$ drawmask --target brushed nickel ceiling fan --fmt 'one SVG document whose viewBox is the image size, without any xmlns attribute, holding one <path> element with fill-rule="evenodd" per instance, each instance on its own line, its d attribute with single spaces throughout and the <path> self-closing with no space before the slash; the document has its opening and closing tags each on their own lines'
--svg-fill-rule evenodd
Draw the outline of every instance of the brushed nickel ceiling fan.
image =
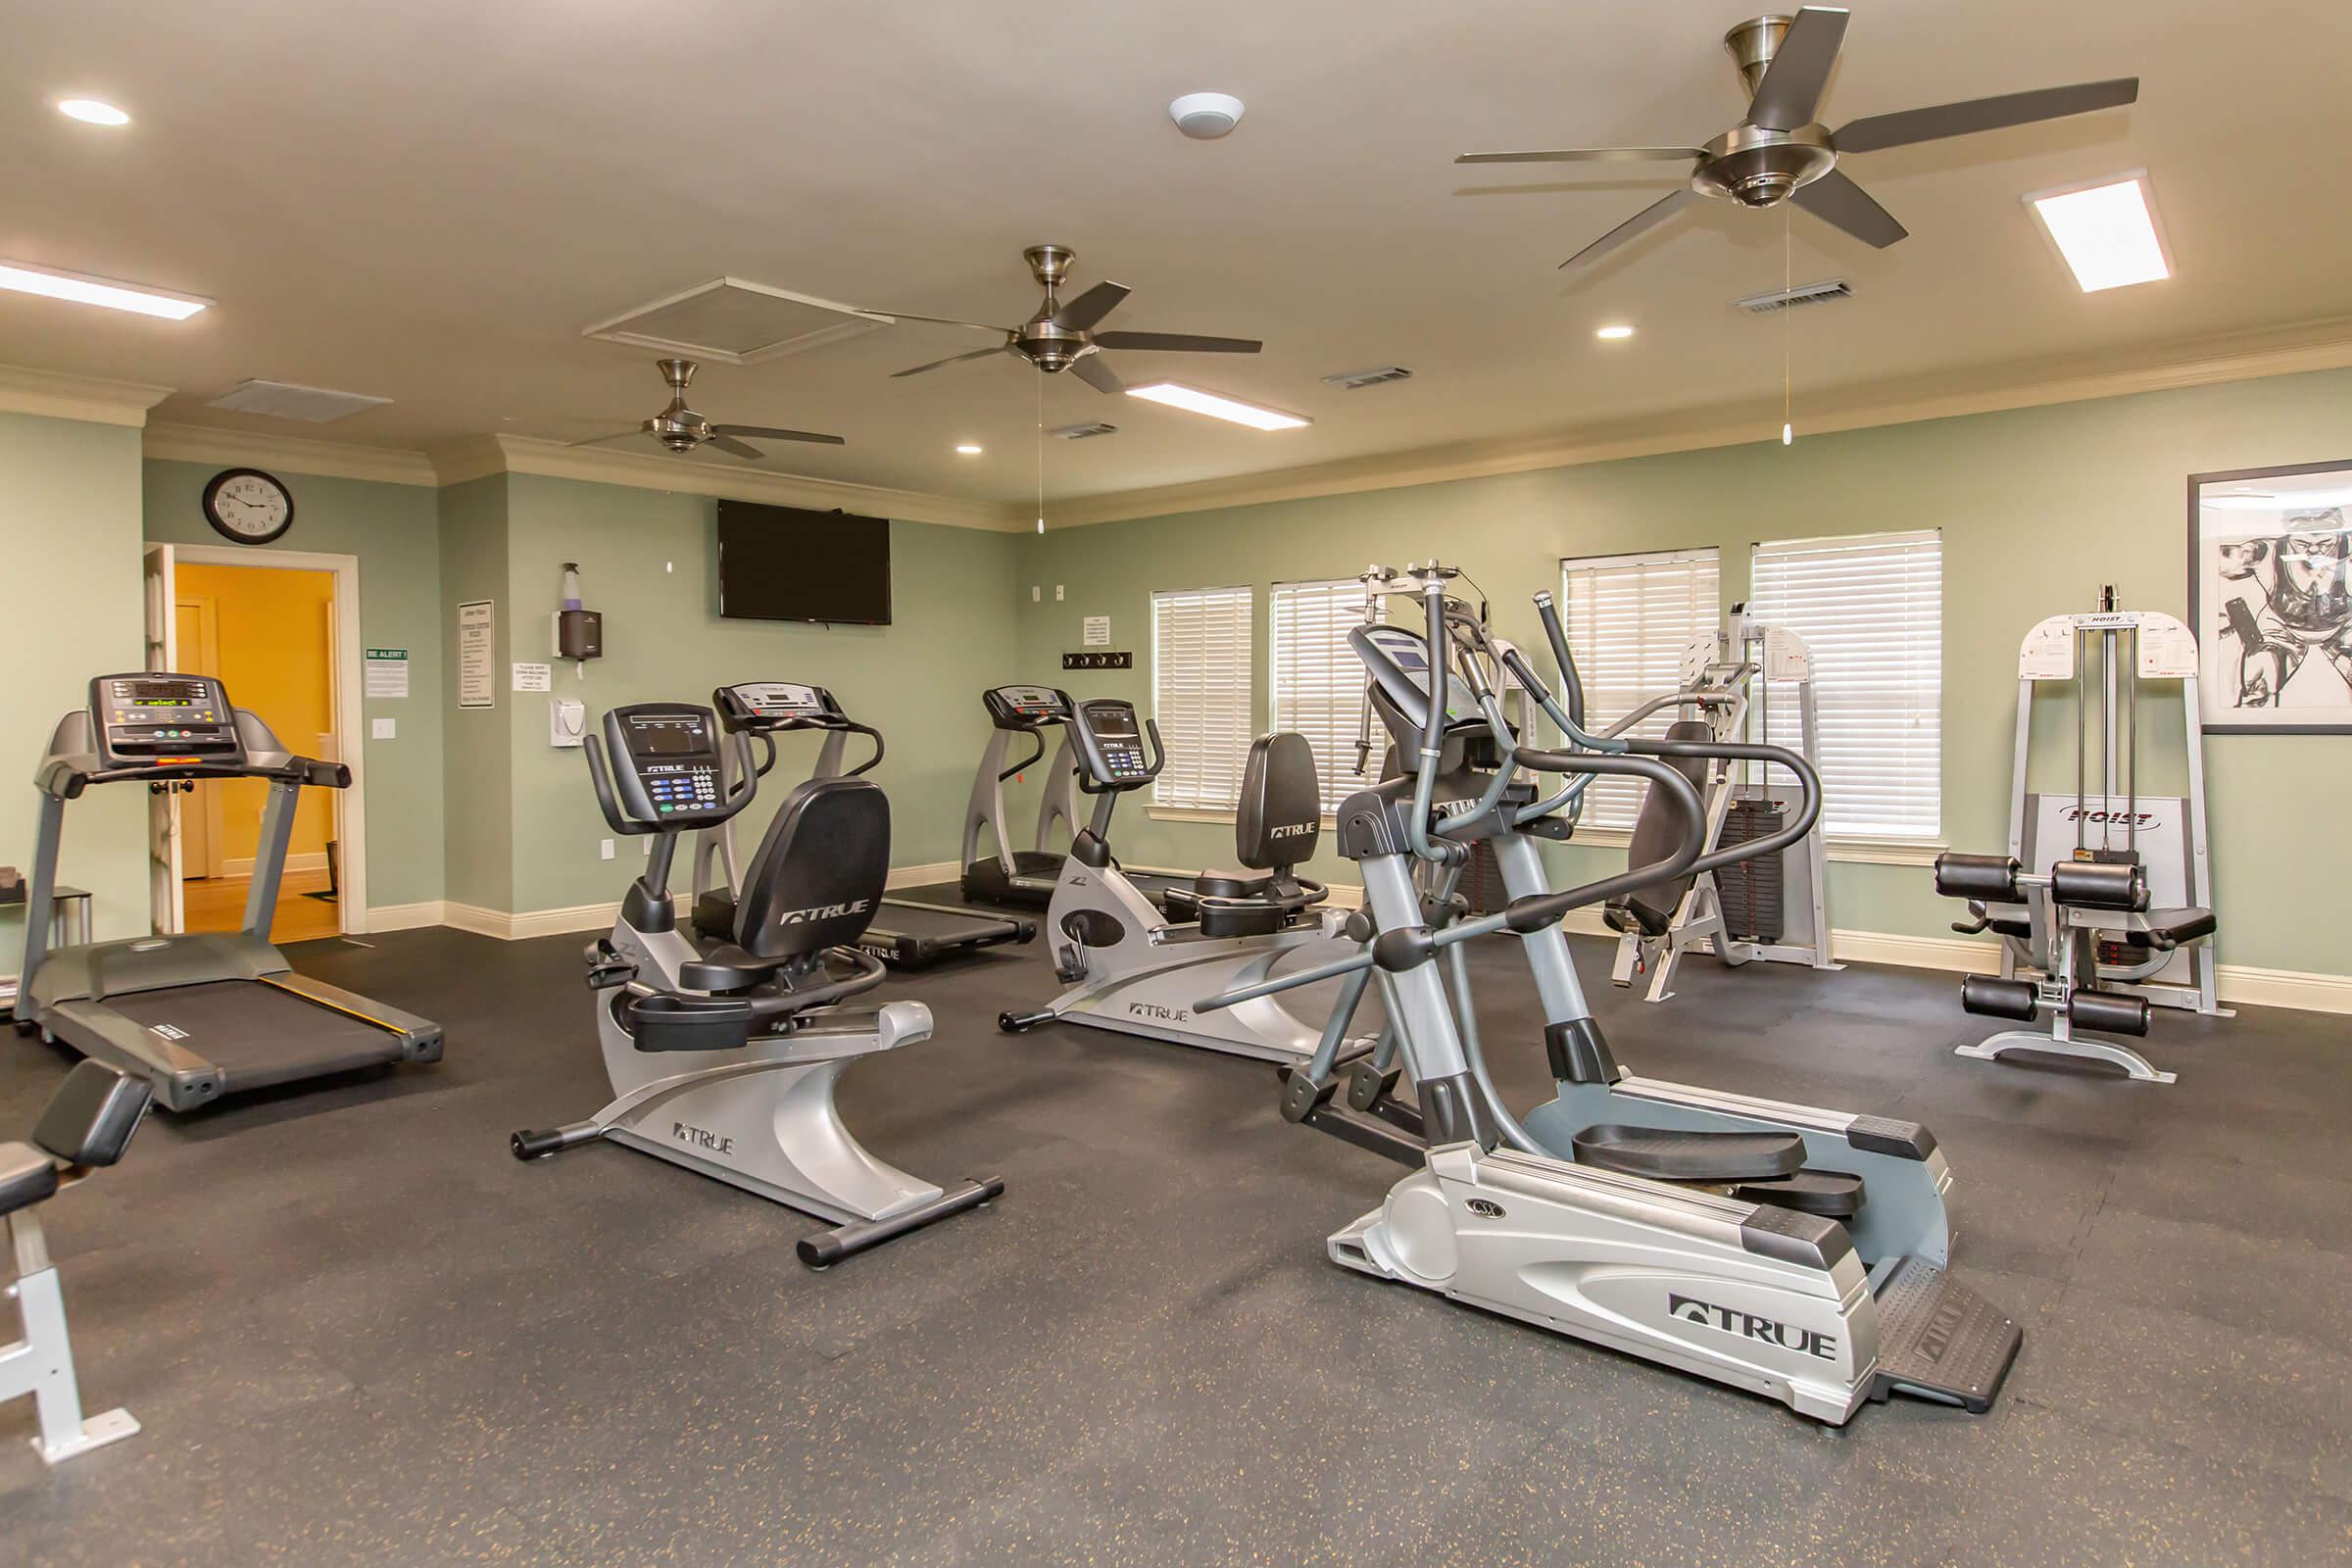
<svg viewBox="0 0 2352 1568">
<path fill-rule="evenodd" d="M 566 444 L 575 447 L 597 445 L 639 435 L 653 437 L 672 453 L 686 455 L 706 444 L 746 462 L 758 462 L 766 455 L 741 438 L 748 437 L 845 446 L 841 436 L 763 426 L 711 422 L 686 405 L 686 390 L 698 368 L 697 363 L 682 359 L 662 359 L 656 364 L 672 390 L 668 408 L 632 428 Z"/>
<path fill-rule="evenodd" d="M 1849 15 L 1844 8 L 1806 6 L 1793 17 L 1767 14 L 1737 24 L 1724 37 L 1752 100 L 1742 122 L 1703 146 L 1567 149 L 1467 153 L 1456 164 L 1690 162 L 1688 188 L 1666 195 L 1560 264 L 1563 270 L 1591 262 L 1645 232 L 1704 197 L 1727 197 L 1744 207 L 1763 210 L 1788 201 L 1875 247 L 1886 248 L 1907 236 L 1903 225 L 1836 166 L 1841 157 L 2128 105 L 2135 101 L 2139 82 L 2132 77 L 2034 90 L 1861 118 L 1832 131 L 1814 118 L 1838 55 Z"/>
<path fill-rule="evenodd" d="M 916 375 L 950 365 L 1005 354 L 1022 359 L 1049 375 L 1069 369 L 1099 391 L 1117 395 L 1125 386 L 1100 357 L 1102 351 L 1122 349 L 1254 354 L 1262 347 L 1260 340 L 1160 332 L 1094 330 L 1131 293 L 1127 287 L 1110 281 L 1100 282 L 1065 304 L 1057 297 L 1075 261 L 1075 253 L 1062 245 L 1047 244 L 1026 248 L 1023 255 L 1044 293 L 1043 304 L 1023 322 L 1014 326 L 1001 326 L 894 311 L 871 311 L 862 313 L 882 319 L 919 321 L 968 328 L 1000 336 L 1001 343 L 894 372 L 894 378 Z"/>
</svg>

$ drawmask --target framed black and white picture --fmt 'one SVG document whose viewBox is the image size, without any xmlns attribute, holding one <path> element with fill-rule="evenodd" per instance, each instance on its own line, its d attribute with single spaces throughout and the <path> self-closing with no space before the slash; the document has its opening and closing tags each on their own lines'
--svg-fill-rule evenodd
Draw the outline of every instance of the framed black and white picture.
<svg viewBox="0 0 2352 1568">
<path fill-rule="evenodd" d="M 2352 459 L 2341 462 L 2195 474 L 2188 477 L 2189 620 L 2200 645 L 2201 718 L 2207 732 L 2352 734 Z"/>
</svg>

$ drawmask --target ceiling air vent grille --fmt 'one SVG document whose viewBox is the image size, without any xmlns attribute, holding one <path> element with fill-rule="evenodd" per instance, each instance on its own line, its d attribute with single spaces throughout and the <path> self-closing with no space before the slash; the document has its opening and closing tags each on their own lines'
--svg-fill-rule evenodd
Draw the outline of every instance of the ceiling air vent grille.
<svg viewBox="0 0 2352 1568">
<path fill-rule="evenodd" d="M 1057 438 L 1067 440 L 1083 440 L 1116 433 L 1118 426 L 1106 422 L 1093 421 L 1070 424 L 1052 428 L 1049 433 Z"/>
<path fill-rule="evenodd" d="M 1853 288 L 1845 279 L 1836 279 L 1811 283 L 1736 300 L 1734 304 L 1737 309 L 1751 315 L 1768 315 L 1798 307 L 1852 298 Z"/>
<path fill-rule="evenodd" d="M 389 403 L 391 399 L 261 379 L 248 379 L 207 405 L 212 408 L 315 422 L 330 421 Z"/>
<path fill-rule="evenodd" d="M 741 278 L 722 276 L 583 328 L 583 336 L 682 357 L 739 365 L 751 365 L 883 328 L 887 323 L 843 304 Z"/>
<path fill-rule="evenodd" d="M 1371 386 L 1413 378 L 1413 373 L 1409 368 L 1393 365 L 1372 368 L 1367 369 L 1327 375 L 1321 378 L 1325 383 L 1347 390 L 1356 390 Z"/>
</svg>

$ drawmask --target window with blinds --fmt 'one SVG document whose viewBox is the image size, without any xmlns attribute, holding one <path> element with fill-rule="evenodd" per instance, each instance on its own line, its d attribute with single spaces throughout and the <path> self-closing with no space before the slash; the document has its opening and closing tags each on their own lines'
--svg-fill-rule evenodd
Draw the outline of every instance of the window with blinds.
<svg viewBox="0 0 2352 1568">
<path fill-rule="evenodd" d="M 1685 655 L 1695 637 L 1713 638 L 1719 619 L 1719 552 L 1706 549 L 1563 561 L 1561 617 L 1585 691 L 1588 728 L 1603 729 L 1644 701 L 1678 690 Z M 1638 780 L 1596 779 L 1588 791 L 1582 823 L 1591 827 L 1631 829 L 1644 790 Z M 1659 736 L 1678 714 L 1667 709 L 1640 724 L 1633 733 Z"/>
<path fill-rule="evenodd" d="M 1765 624 L 1786 626 L 1812 649 L 1826 833 L 1834 839 L 1935 840 L 1940 835 L 1940 539 L 1933 530 L 1832 539 L 1760 543 L 1754 547 L 1751 610 Z M 1793 746 L 1799 719 L 1793 694 L 1775 689 L 1769 699 L 1771 742 Z"/>
<path fill-rule="evenodd" d="M 1315 755 L 1323 811 L 1332 812 L 1347 796 L 1376 780 L 1379 755 L 1376 747 L 1370 775 L 1356 772 L 1357 742 L 1361 729 L 1366 671 L 1348 642 L 1348 632 L 1365 622 L 1363 583 L 1353 578 L 1280 585 L 1273 590 L 1270 608 L 1271 723 L 1274 730 L 1298 732 L 1307 740 Z M 1385 600 L 1375 599 L 1375 619 L 1385 619 Z"/>
<path fill-rule="evenodd" d="M 1153 802 L 1162 807 L 1232 810 L 1239 805 L 1241 776 L 1251 737 L 1251 589 L 1218 588 L 1152 595 L 1153 711 L 1167 760 L 1154 787 Z"/>
</svg>

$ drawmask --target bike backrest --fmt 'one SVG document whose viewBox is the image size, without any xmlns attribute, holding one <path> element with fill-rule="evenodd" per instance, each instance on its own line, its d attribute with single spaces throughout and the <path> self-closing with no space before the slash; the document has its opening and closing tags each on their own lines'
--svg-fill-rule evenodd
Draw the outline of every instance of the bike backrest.
<svg viewBox="0 0 2352 1568">
<path fill-rule="evenodd" d="M 1261 736 L 1254 742 L 1247 760 L 1236 821 L 1236 854 L 1243 866 L 1265 871 L 1297 865 L 1313 858 L 1319 838 L 1321 809 L 1319 780 L 1311 747 L 1300 734 L 1282 732 Z"/>
<path fill-rule="evenodd" d="M 863 778 L 832 777 L 804 781 L 786 794 L 749 866 L 735 911 L 734 942 L 759 957 L 796 957 L 855 942 L 871 922 L 886 886 L 890 862 L 890 817 L 887 800 L 880 788 Z"/>
</svg>

